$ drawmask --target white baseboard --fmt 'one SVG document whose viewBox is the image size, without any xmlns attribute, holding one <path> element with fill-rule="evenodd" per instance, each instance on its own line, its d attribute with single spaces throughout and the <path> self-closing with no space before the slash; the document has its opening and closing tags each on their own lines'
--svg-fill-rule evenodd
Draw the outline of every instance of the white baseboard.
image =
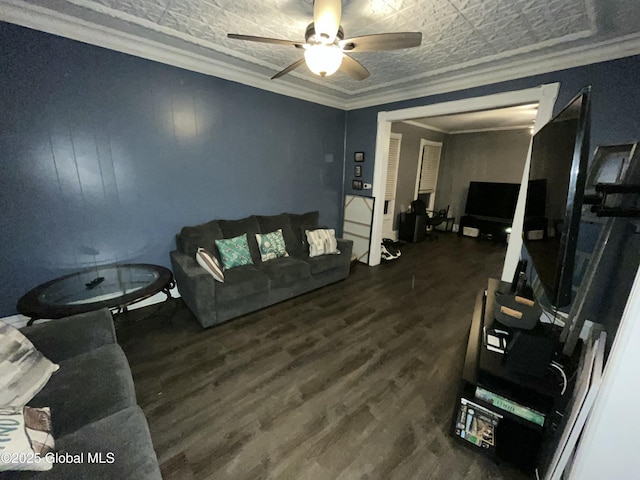
<svg viewBox="0 0 640 480">
<path fill-rule="evenodd" d="M 129 306 L 127 310 L 133 310 L 157 304 L 165 301 L 167 297 L 164 293 L 160 292 L 144 300 Z M 9 316 L 0 319 L 3 322 L 11 325 L 16 328 L 21 328 L 26 326 L 30 318 L 20 314 Z M 177 298 L 181 297 L 176 286 L 174 286 L 170 291 L 172 297 Z M 51 321 L 51 319 L 38 319 L 35 323 L 41 323 Z"/>
</svg>

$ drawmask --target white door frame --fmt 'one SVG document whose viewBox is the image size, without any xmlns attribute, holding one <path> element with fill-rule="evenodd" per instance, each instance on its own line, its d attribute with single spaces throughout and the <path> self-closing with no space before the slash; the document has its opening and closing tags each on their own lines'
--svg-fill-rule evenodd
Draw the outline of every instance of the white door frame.
<svg viewBox="0 0 640 480">
<path fill-rule="evenodd" d="M 414 199 L 418 199 L 420 180 L 421 176 L 421 172 L 424 160 L 423 155 L 424 146 L 431 146 L 438 147 L 442 148 L 443 144 L 442 142 L 437 142 L 428 140 L 421 138 L 420 146 L 418 156 L 418 164 L 417 171 L 414 194 Z M 434 211 L 435 199 L 435 191 L 430 197 L 430 201 L 427 207 L 430 210 Z M 438 164 L 438 173 L 439 171 L 439 162 Z M 437 184 L 437 178 L 436 180 L 436 186 Z"/>
<path fill-rule="evenodd" d="M 378 113 L 378 116 L 372 196 L 376 198 L 383 198 L 384 194 L 387 165 L 386 157 L 388 150 L 392 123 L 416 118 L 483 110 L 538 102 L 538 110 L 535 125 L 536 131 L 550 120 L 560 87 L 560 83 L 552 83 L 533 88 L 447 102 Z M 520 191 L 502 275 L 503 280 L 511 281 L 520 256 L 522 245 L 522 232 L 529 165 L 530 147 L 522 177 L 523 187 Z M 375 202 L 371 235 L 371 250 L 368 265 L 373 266 L 380 264 L 380 249 L 382 237 L 383 202 Z"/>
</svg>

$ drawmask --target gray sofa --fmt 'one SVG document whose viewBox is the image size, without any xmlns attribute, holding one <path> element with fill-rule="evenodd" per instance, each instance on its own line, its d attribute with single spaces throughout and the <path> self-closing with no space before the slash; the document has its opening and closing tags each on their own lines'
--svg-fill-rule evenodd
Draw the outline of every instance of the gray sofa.
<svg viewBox="0 0 640 480">
<path fill-rule="evenodd" d="M 46 357 L 60 366 L 45 386 L 27 405 L 35 407 L 50 407 L 56 453 L 73 455 L 84 454 L 84 463 L 56 463 L 51 470 L 42 472 L 0 472 L 0 478 L 49 480 L 88 479 L 149 480 L 162 478 L 145 416 L 137 404 L 133 382 L 128 362 L 123 351 L 117 343 L 112 317 L 109 310 L 105 309 L 32 326 L 21 330 Z M 88 454 L 101 453 L 106 462 L 108 452 L 113 453 L 113 463 L 87 463 Z"/>
<path fill-rule="evenodd" d="M 252 216 L 238 220 L 215 220 L 201 225 L 184 227 L 176 237 L 176 249 L 170 253 L 176 283 L 183 300 L 203 327 L 208 327 L 344 279 L 348 277 L 353 243 L 349 240 L 337 239 L 340 254 L 309 257 L 308 248 L 304 242 L 304 230 L 318 228 L 318 211 L 302 214 L 284 213 L 272 216 Z M 200 246 L 220 257 L 214 240 L 234 237 L 246 233 L 254 265 L 246 265 L 226 270 L 224 283 L 219 283 L 196 262 L 195 253 Z M 281 228 L 289 256 L 262 262 L 255 234 L 272 232 Z"/>
</svg>

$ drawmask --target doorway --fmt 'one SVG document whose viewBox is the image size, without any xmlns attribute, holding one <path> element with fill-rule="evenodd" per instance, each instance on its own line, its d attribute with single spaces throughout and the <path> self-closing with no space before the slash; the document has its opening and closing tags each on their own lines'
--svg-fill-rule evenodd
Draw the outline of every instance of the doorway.
<svg viewBox="0 0 640 480">
<path fill-rule="evenodd" d="M 438 176 L 443 145 L 441 142 L 437 142 L 421 139 L 420 150 L 420 155 L 416 177 L 416 183 L 414 199 L 422 199 L 427 206 L 428 211 L 435 211 L 435 200 L 438 180 Z"/>
<path fill-rule="evenodd" d="M 414 118 L 425 117 L 492 109 L 528 103 L 538 103 L 538 110 L 535 125 L 537 130 L 551 118 L 559 89 L 559 82 L 528 89 L 436 104 L 378 113 L 378 118 L 373 186 L 373 198 L 381 198 L 385 193 L 385 182 L 387 171 L 387 153 L 389 149 L 392 122 L 410 120 Z M 526 181 L 521 189 L 517 204 L 515 217 L 502 275 L 502 279 L 511 280 L 519 258 L 522 245 L 521 234 L 522 230 L 526 195 Z M 380 247 L 382 239 L 382 226 L 384 211 L 384 202 L 378 202 L 374 209 L 371 237 L 371 254 L 369 258 L 369 265 L 374 266 L 380 264 Z M 523 175 L 523 182 L 528 177 L 529 159 L 527 154 Z"/>
</svg>

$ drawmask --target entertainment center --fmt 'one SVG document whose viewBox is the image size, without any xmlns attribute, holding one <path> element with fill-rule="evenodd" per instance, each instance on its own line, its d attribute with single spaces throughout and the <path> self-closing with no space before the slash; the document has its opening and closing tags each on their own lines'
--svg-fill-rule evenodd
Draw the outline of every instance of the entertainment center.
<svg viewBox="0 0 640 480">
<path fill-rule="evenodd" d="M 470 328 L 460 387 L 451 421 L 451 433 L 459 441 L 497 459 L 509 462 L 529 472 L 539 469 L 555 480 L 565 467 L 547 463 L 549 455 L 540 454 L 558 445 L 558 431 L 566 430 L 567 418 L 562 419 L 565 412 L 574 408 L 573 388 L 584 367 L 584 350 L 590 351 L 591 341 L 586 348 L 566 348 L 563 327 L 575 321 L 572 316 L 560 318 L 559 309 L 571 305 L 574 262 L 585 186 L 589 147 L 590 87 L 586 87 L 555 117 L 533 136 L 523 234 L 528 260 L 521 260 L 511 284 L 494 279 L 478 295 Z M 506 240 L 514 214 L 520 185 L 471 182 L 465 217 L 461 218 L 460 235 L 469 234 L 475 228 L 477 235 L 496 240 Z M 541 284 L 541 291 L 535 292 L 528 284 Z"/>
<path fill-rule="evenodd" d="M 492 329 L 497 307 L 496 294 L 509 294 L 510 284 L 494 279 L 489 279 L 487 288 L 482 290 L 477 298 L 469 334 L 460 388 L 451 425 L 451 433 L 463 443 L 480 449 L 494 458 L 514 464 L 527 471 L 535 469 L 544 441 L 550 438 L 562 418 L 556 411 L 563 411 L 568 397 L 561 395 L 568 390 L 556 368 L 545 368 L 542 376 L 535 376 L 525 373 L 537 359 L 517 358 L 509 363 L 505 354 L 486 348 L 485 342 L 488 332 Z M 535 346 L 556 341 L 561 333 L 559 328 L 539 323 L 535 328 L 525 334 L 529 337 L 520 349 L 525 350 L 528 344 Z M 535 356 L 535 352 L 527 352 Z M 570 361 L 575 364 L 575 358 Z"/>
</svg>

